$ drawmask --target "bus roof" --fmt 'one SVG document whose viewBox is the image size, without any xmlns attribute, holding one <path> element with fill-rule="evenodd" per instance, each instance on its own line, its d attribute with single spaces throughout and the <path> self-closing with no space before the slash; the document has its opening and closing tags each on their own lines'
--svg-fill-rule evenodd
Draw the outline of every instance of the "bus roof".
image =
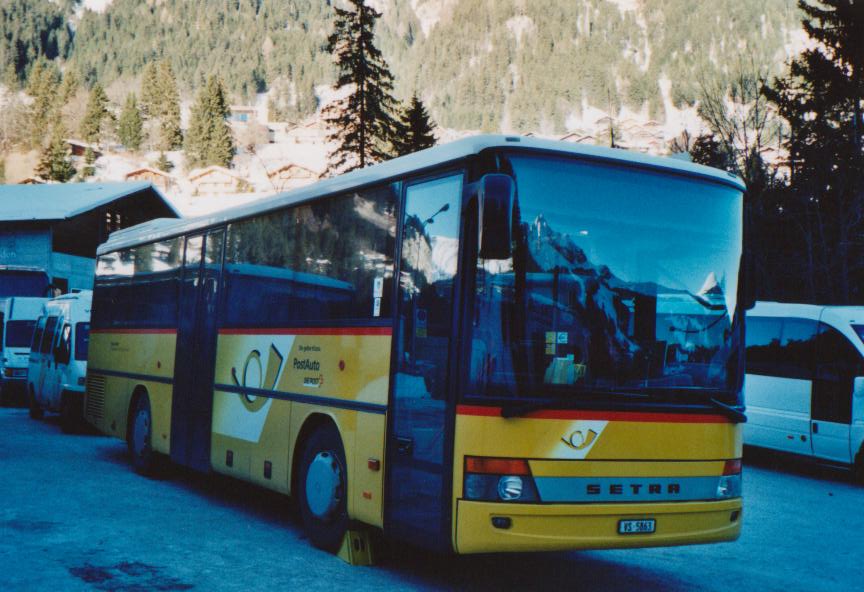
<svg viewBox="0 0 864 592">
<path fill-rule="evenodd" d="M 677 159 L 658 157 L 624 150 L 519 136 L 478 135 L 435 147 L 331 178 L 306 186 L 212 214 L 195 218 L 177 219 L 157 219 L 112 233 L 107 242 L 100 246 L 96 253 L 101 254 L 130 246 L 154 241 L 164 237 L 184 234 L 229 221 L 254 215 L 324 195 L 348 191 L 383 181 L 426 170 L 495 148 L 522 149 L 576 156 L 591 160 L 622 164 L 689 176 L 724 184 L 742 191 L 746 188 L 740 178 L 720 170 Z"/>
</svg>

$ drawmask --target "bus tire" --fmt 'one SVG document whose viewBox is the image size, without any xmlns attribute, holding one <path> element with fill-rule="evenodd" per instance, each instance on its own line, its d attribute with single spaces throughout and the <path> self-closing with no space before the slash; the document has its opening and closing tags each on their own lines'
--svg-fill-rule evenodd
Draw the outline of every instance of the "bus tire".
<svg viewBox="0 0 864 592">
<path fill-rule="evenodd" d="M 29 416 L 31 419 L 38 420 L 44 418 L 44 412 L 36 400 L 34 392 L 31 387 L 28 391 L 28 400 Z"/>
<path fill-rule="evenodd" d="M 347 502 L 347 473 L 344 449 L 338 431 L 334 425 L 328 423 L 317 428 L 306 441 L 302 453 L 298 483 L 298 499 L 301 517 L 305 531 L 313 545 L 320 549 L 332 552 L 338 551 L 348 527 Z"/>
<path fill-rule="evenodd" d="M 853 477 L 855 481 L 859 484 L 864 485 L 864 443 L 856 456 L 855 461 L 853 467 Z"/>
<path fill-rule="evenodd" d="M 62 432 L 69 434 L 78 433 L 80 426 L 80 419 L 77 407 L 74 402 L 69 396 L 64 394 L 61 398 L 60 415 L 60 424 Z"/>
<path fill-rule="evenodd" d="M 130 416 L 130 424 L 128 428 L 127 444 L 131 458 L 133 469 L 139 474 L 146 476 L 151 476 L 155 473 L 156 465 L 155 455 L 152 448 L 152 415 L 148 396 L 144 394 L 137 398 L 134 409 Z"/>
</svg>

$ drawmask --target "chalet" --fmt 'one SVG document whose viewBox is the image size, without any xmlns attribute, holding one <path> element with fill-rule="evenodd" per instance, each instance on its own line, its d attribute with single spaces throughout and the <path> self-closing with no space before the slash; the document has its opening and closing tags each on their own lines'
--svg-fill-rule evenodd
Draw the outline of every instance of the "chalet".
<svg viewBox="0 0 864 592">
<path fill-rule="evenodd" d="M 286 140 L 291 143 L 300 144 L 322 144 L 326 142 L 328 131 L 322 122 L 317 119 L 312 119 L 286 130 L 285 133 Z"/>
<path fill-rule="evenodd" d="M 100 157 L 103 154 L 97 145 L 74 139 L 64 139 L 69 148 L 72 156 L 84 157 L 88 148 L 92 150 L 96 158 Z"/>
<path fill-rule="evenodd" d="M 215 165 L 191 171 L 188 176 L 188 180 L 192 186 L 194 195 L 216 195 L 243 192 L 249 192 L 250 184 L 245 178 L 226 168 Z"/>
<path fill-rule="evenodd" d="M 258 121 L 258 112 L 257 107 L 245 105 L 230 105 L 229 110 L 228 121 L 233 124 L 250 124 Z"/>
<path fill-rule="evenodd" d="M 131 182 L 148 182 L 152 184 L 160 190 L 166 192 L 172 189 L 176 186 L 176 179 L 167 173 L 157 169 L 147 167 L 143 167 L 132 171 L 125 175 L 125 180 Z"/>
<path fill-rule="evenodd" d="M 73 289 L 91 289 L 94 277 L 96 247 L 108 238 L 108 233 L 156 218 L 179 218 L 181 213 L 150 183 L 118 183 L 85 183 L 14 185 L 0 185 L 0 265 L 37 267 L 46 270 L 53 285 L 63 293 Z"/>
<path fill-rule="evenodd" d="M 319 179 L 320 175 L 319 173 L 311 169 L 298 164 L 286 163 L 267 173 L 274 190 L 284 191 L 310 184 Z"/>
<path fill-rule="evenodd" d="M 574 132 L 575 133 L 570 133 L 560 138 L 560 141 L 575 143 L 594 144 L 596 143 L 596 139 L 593 135 Z"/>
</svg>

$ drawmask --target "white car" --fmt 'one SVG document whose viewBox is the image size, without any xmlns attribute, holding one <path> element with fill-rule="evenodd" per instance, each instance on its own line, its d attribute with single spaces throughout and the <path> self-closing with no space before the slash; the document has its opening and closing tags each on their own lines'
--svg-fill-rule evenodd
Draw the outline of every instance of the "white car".
<svg viewBox="0 0 864 592">
<path fill-rule="evenodd" d="M 0 397 L 5 404 L 24 399 L 30 347 L 36 321 L 47 298 L 25 297 L 11 297 L 0 300 Z"/>
<path fill-rule="evenodd" d="M 864 307 L 850 307 L 760 302 L 747 313 L 746 325 L 747 367 L 745 383 L 745 398 L 748 420 L 744 427 L 744 444 L 811 457 L 852 467 L 864 478 L 864 340 Z"/>
<path fill-rule="evenodd" d="M 76 430 L 82 422 L 87 361 L 92 291 L 82 291 L 61 296 L 47 301 L 37 322 L 33 337 L 27 378 L 28 386 L 28 401 L 31 418 L 40 419 L 46 411 L 61 413 L 61 427 L 68 432 Z"/>
</svg>

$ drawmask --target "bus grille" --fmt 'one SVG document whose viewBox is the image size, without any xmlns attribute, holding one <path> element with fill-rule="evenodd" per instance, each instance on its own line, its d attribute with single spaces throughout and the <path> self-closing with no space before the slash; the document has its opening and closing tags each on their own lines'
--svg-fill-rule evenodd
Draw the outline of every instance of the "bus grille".
<svg viewBox="0 0 864 592">
<path fill-rule="evenodd" d="M 92 375 L 88 375 L 87 380 L 87 393 L 85 415 L 93 421 L 98 422 L 102 420 L 104 415 L 105 387 L 106 380 L 104 376 Z"/>
</svg>

